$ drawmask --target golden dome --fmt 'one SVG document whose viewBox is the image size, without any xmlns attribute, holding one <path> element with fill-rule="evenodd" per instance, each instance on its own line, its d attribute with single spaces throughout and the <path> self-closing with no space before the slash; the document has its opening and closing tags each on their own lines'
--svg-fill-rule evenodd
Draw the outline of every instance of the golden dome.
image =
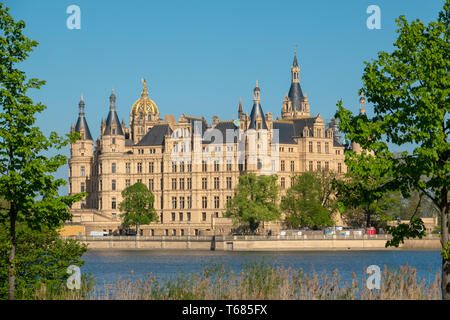
<svg viewBox="0 0 450 320">
<path fill-rule="evenodd" d="M 132 108 L 131 113 L 136 114 L 138 114 L 142 112 L 144 114 L 151 114 L 155 115 L 159 113 L 158 108 L 154 101 L 151 100 L 148 96 L 147 87 L 145 79 L 142 79 L 143 87 L 142 93 L 141 94 L 141 98 L 136 101 L 133 105 Z"/>
</svg>

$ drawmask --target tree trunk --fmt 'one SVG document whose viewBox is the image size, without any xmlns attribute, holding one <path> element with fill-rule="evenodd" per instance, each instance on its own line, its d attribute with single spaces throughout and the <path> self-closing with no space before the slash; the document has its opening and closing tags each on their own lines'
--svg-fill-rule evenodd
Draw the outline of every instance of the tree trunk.
<svg viewBox="0 0 450 320">
<path fill-rule="evenodd" d="M 368 210 L 366 212 L 366 228 L 370 228 L 370 222 L 371 212 L 372 211 Z"/>
<path fill-rule="evenodd" d="M 15 210 L 13 205 L 11 205 L 10 212 L 10 240 L 11 246 L 9 258 L 9 262 L 8 285 L 8 300 L 15 300 L 15 259 L 16 239 L 16 235 L 15 226 L 17 214 Z"/>
<path fill-rule="evenodd" d="M 450 260 L 442 256 L 442 274 L 441 278 L 442 300 L 450 300 Z M 443 250 L 447 246 L 449 242 L 448 221 L 448 210 L 447 199 L 446 194 L 443 198 L 443 208 L 441 208 L 441 243 Z M 443 188 L 445 192 L 447 194 L 446 188 Z"/>
</svg>

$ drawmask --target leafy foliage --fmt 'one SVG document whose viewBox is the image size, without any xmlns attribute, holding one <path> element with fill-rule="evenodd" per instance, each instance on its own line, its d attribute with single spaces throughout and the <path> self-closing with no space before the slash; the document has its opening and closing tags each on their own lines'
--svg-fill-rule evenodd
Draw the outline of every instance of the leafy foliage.
<svg viewBox="0 0 450 320">
<path fill-rule="evenodd" d="M 38 44 L 23 35 L 24 21 L 15 22 L 9 13 L 9 9 L 0 3 L 0 153 L 0 195 L 8 204 L 8 210 L 0 211 L 0 223 L 10 224 L 10 257 L 8 263 L 10 267 L 9 284 L 9 298 L 14 299 L 15 255 L 15 222 L 26 223 L 31 229 L 40 230 L 44 227 L 53 228 L 58 227 L 71 218 L 69 211 L 70 206 L 75 202 L 80 200 L 85 194 L 60 197 L 57 190 L 67 182 L 63 179 L 54 179 L 53 174 L 60 167 L 67 162 L 67 157 L 59 154 L 47 158 L 44 154 L 54 148 L 59 150 L 70 142 L 80 138 L 79 134 L 68 135 L 66 139 L 61 137 L 55 132 L 51 132 L 47 138 L 35 124 L 36 119 L 35 114 L 43 111 L 46 107 L 40 103 L 35 103 L 27 96 L 29 89 L 39 89 L 45 82 L 34 78 L 28 79 L 23 71 L 19 70 L 16 66 L 24 61 Z"/>
<path fill-rule="evenodd" d="M 275 221 L 280 219 L 281 214 L 277 204 L 278 196 L 277 175 L 268 176 L 264 175 L 256 176 L 253 172 L 239 177 L 239 183 L 235 190 L 235 195 L 227 204 L 227 210 L 224 214 L 225 217 L 233 218 L 234 223 L 244 223 L 248 225 L 250 232 L 254 233 L 257 229 L 261 221 Z"/>
<path fill-rule="evenodd" d="M 80 258 L 87 249 L 86 245 L 82 245 L 72 239 L 64 240 L 60 239 L 57 232 L 52 230 L 46 229 L 39 232 L 33 230 L 21 223 L 17 229 L 16 281 L 16 293 L 19 298 L 24 299 L 29 298 L 35 289 L 43 285 L 49 290 L 60 290 L 69 276 L 66 272 L 69 265 L 76 265 L 80 267 L 85 263 Z M 0 299 L 4 299 L 8 298 L 8 279 L 9 229 L 1 225 L 0 232 Z"/>
<path fill-rule="evenodd" d="M 332 211 L 323 205 L 330 204 L 332 190 L 328 187 L 332 184 L 328 184 L 323 181 L 325 176 L 323 172 L 308 172 L 294 178 L 294 183 L 292 187 L 287 190 L 286 196 L 282 197 L 281 208 L 286 214 L 286 221 L 290 226 L 295 228 L 300 227 L 322 227 L 333 224 L 330 218 Z"/>
<path fill-rule="evenodd" d="M 379 52 L 377 59 L 366 63 L 363 76 L 364 88 L 368 101 L 374 104 L 374 116 L 369 118 L 365 115 L 353 116 L 339 101 L 336 116 L 340 121 L 340 129 L 346 134 L 346 138 L 360 144 L 364 150 L 374 151 L 377 160 L 368 167 L 375 172 L 379 171 L 385 180 L 380 185 L 380 190 L 400 190 L 403 196 L 407 197 L 413 189 L 427 196 L 439 210 L 442 221 L 441 240 L 443 249 L 448 240 L 448 217 L 450 204 L 448 198 L 450 179 L 450 165 L 449 161 L 450 149 L 448 138 L 450 131 L 450 79 L 449 75 L 450 59 L 449 25 L 450 21 L 450 0 L 446 0 L 437 20 L 426 25 L 418 19 L 409 23 L 403 15 L 397 21 L 399 35 L 394 44 L 395 50 L 391 53 Z M 396 240 L 389 244 L 395 245 L 405 237 L 421 235 L 417 218 L 412 218 L 408 228 L 400 225 L 390 230 L 395 236 Z M 443 258 L 442 277 L 442 291 L 444 299 L 450 299 L 450 261 Z M 396 154 L 389 150 L 388 143 L 400 146 L 413 144 L 413 152 L 406 151 Z M 364 161 L 355 166 L 362 169 Z"/>
<path fill-rule="evenodd" d="M 142 183 L 139 182 L 126 188 L 122 192 L 123 201 L 120 203 L 119 208 L 122 213 L 123 224 L 128 227 L 133 225 L 136 226 L 136 234 L 137 234 L 139 225 L 148 224 L 153 221 L 158 221 L 158 217 L 153 206 L 154 200 L 154 194 Z"/>
</svg>

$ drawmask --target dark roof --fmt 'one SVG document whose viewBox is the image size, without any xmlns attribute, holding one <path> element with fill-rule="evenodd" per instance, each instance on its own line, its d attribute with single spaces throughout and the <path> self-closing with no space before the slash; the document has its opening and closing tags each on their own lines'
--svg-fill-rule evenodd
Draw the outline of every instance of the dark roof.
<svg viewBox="0 0 450 320">
<path fill-rule="evenodd" d="M 83 115 L 80 115 L 78 118 L 75 128 L 75 132 L 81 133 L 81 129 L 84 129 L 85 133 L 85 137 L 83 137 L 84 139 L 89 140 L 93 140 L 92 136 L 89 129 L 86 119 Z"/>
<path fill-rule="evenodd" d="M 296 143 L 293 138 L 295 134 L 294 126 L 292 122 L 280 122 L 274 121 L 273 124 L 273 128 L 274 130 L 278 130 L 278 142 L 282 144 L 296 144 Z M 272 143 L 276 142 L 277 141 L 273 141 L 275 137 L 275 134 L 273 134 L 273 138 Z"/>
<path fill-rule="evenodd" d="M 293 65 L 294 67 L 298 67 L 298 63 L 297 58 L 295 53 L 294 58 Z"/>
<path fill-rule="evenodd" d="M 295 136 L 302 137 L 303 137 L 303 131 L 305 127 L 308 127 L 310 131 L 310 136 L 312 135 L 313 131 L 313 126 L 317 117 L 309 117 L 311 118 L 307 118 L 297 119 L 293 120 L 294 132 Z"/>
<path fill-rule="evenodd" d="M 291 85 L 288 95 L 289 98 L 292 104 L 292 107 L 299 111 L 301 110 L 301 102 L 303 99 L 303 95 L 302 90 L 299 83 L 297 82 L 292 82 Z"/>
<path fill-rule="evenodd" d="M 248 129 L 256 129 L 256 120 L 259 115 L 262 119 L 262 128 L 260 129 L 268 129 L 266 123 L 264 115 L 264 113 L 260 104 L 258 101 L 255 101 L 253 105 L 250 117 L 250 124 Z"/>
<path fill-rule="evenodd" d="M 147 133 L 136 145 L 137 146 L 149 146 L 164 145 L 165 139 L 165 135 L 167 134 L 171 134 L 172 132 L 169 125 L 167 124 L 162 124 L 160 125 L 156 125 L 151 128 Z"/>
<path fill-rule="evenodd" d="M 133 141 L 127 138 L 125 140 L 125 146 L 132 146 L 133 145 Z"/>
<path fill-rule="evenodd" d="M 231 143 L 231 141 L 227 141 L 227 130 L 232 130 L 234 134 L 233 143 L 237 143 L 237 136 L 236 132 L 240 129 L 234 125 L 232 121 L 223 121 L 223 122 L 216 123 L 218 124 L 213 128 L 220 131 L 222 135 L 223 139 L 222 143 Z M 220 143 L 220 141 L 216 141 L 214 137 L 214 136 L 210 138 L 213 141 L 205 140 L 204 139 L 203 143 L 206 144 Z"/>
<path fill-rule="evenodd" d="M 115 110 L 110 110 L 106 121 L 105 129 L 103 134 L 106 135 L 110 135 L 111 133 L 111 129 L 113 122 L 116 126 L 117 130 L 117 135 L 124 135 L 121 124 L 119 120 L 118 116 Z"/>
</svg>

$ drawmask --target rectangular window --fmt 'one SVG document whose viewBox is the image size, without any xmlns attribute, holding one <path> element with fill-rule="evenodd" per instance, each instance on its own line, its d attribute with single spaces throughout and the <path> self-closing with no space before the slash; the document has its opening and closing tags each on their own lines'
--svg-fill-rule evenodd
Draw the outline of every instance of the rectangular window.
<svg viewBox="0 0 450 320">
<path fill-rule="evenodd" d="M 312 153 L 313 151 L 313 143 L 311 142 L 309 142 L 309 152 Z"/>
<path fill-rule="evenodd" d="M 338 173 L 342 173 L 342 167 L 341 163 L 338 163 Z"/>
<path fill-rule="evenodd" d="M 179 221 L 183 221 L 183 213 L 181 212 L 179 212 Z"/>
<path fill-rule="evenodd" d="M 202 188 L 203 190 L 207 190 L 207 179 L 208 178 L 204 177 L 202 179 Z"/>
<path fill-rule="evenodd" d="M 176 162 L 172 162 L 172 172 L 177 172 L 177 166 Z"/>
<path fill-rule="evenodd" d="M 83 178 L 85 175 L 85 168 L 86 167 L 82 166 L 80 168 L 80 173 Z"/>
<path fill-rule="evenodd" d="M 207 165 L 206 161 L 202 161 L 202 170 L 203 172 L 207 172 Z"/>
<path fill-rule="evenodd" d="M 208 197 L 204 196 L 202 198 L 202 208 L 206 209 L 207 207 L 207 198 Z"/>
<path fill-rule="evenodd" d="M 188 172 L 192 172 L 192 164 L 189 160 L 189 162 L 187 162 L 187 170 Z"/>
<path fill-rule="evenodd" d="M 112 163 L 112 168 L 111 166 L 112 170 L 112 173 L 116 173 L 116 163 Z"/>
<path fill-rule="evenodd" d="M 187 190 L 191 190 L 192 188 L 192 178 L 187 178 Z"/>
<path fill-rule="evenodd" d="M 180 161 L 180 172 L 184 172 L 184 168 L 185 168 L 183 160 L 181 163 Z"/>
<path fill-rule="evenodd" d="M 176 209 L 177 207 L 177 198 L 176 197 L 172 197 L 172 209 Z"/>
<path fill-rule="evenodd" d="M 126 163 L 126 172 L 128 175 L 131 171 L 131 163 Z"/>
<path fill-rule="evenodd" d="M 185 207 L 185 199 L 184 197 L 180 197 L 179 201 L 180 207 L 180 209 L 184 209 Z"/>
<path fill-rule="evenodd" d="M 202 215 L 202 221 L 206 221 L 206 212 L 203 212 Z"/>
<path fill-rule="evenodd" d="M 176 237 L 176 229 L 173 229 L 172 233 L 174 237 L 175 235 Z"/>
<path fill-rule="evenodd" d="M 142 173 L 142 163 L 140 162 L 138 163 L 137 164 L 137 171 L 138 173 Z"/>
<path fill-rule="evenodd" d="M 290 167 L 291 172 L 295 171 L 295 163 L 296 162 L 292 161 L 291 160 Z"/>
<path fill-rule="evenodd" d="M 281 160 L 281 171 L 285 171 L 285 161 L 283 160 Z"/>
<path fill-rule="evenodd" d="M 113 197 L 111 201 L 111 209 L 116 209 L 116 198 Z"/>
<path fill-rule="evenodd" d="M 184 178 L 180 178 L 179 181 L 179 188 L 180 190 L 184 190 L 185 189 L 184 180 L 185 182 Z"/>
<path fill-rule="evenodd" d="M 329 154 L 329 143 L 327 142 L 325 142 L 325 153 L 328 154 Z"/>
<path fill-rule="evenodd" d="M 175 212 L 173 212 L 171 213 L 172 221 L 175 221 Z"/>
<path fill-rule="evenodd" d="M 220 204 L 220 200 L 219 196 L 215 196 L 214 199 L 214 208 L 217 208 L 215 209 L 219 208 Z"/>
<path fill-rule="evenodd" d="M 226 177 L 226 179 L 227 189 L 231 190 L 232 188 L 232 177 Z"/>
<path fill-rule="evenodd" d="M 285 189 L 285 179 L 286 178 L 282 177 L 280 182 L 282 190 L 283 189 Z"/>
<path fill-rule="evenodd" d="M 226 167 L 227 171 L 232 171 L 232 162 L 231 160 L 227 160 L 227 162 Z"/>
<path fill-rule="evenodd" d="M 219 177 L 215 177 L 214 180 L 214 189 L 218 190 L 219 188 L 220 190 L 220 182 Z"/>
<path fill-rule="evenodd" d="M 186 217 L 187 221 L 191 221 L 191 213 L 189 212 L 187 212 L 187 216 Z"/>
<path fill-rule="evenodd" d="M 188 196 L 187 199 L 187 207 L 188 209 L 192 208 L 192 200 L 191 196 Z"/>
<path fill-rule="evenodd" d="M 220 170 L 219 161 L 215 160 L 214 163 L 214 171 L 217 172 Z"/>
<path fill-rule="evenodd" d="M 309 171 L 313 171 L 313 161 L 309 161 Z"/>
<path fill-rule="evenodd" d="M 81 192 L 85 192 L 86 191 L 85 182 L 81 182 L 80 184 L 80 188 Z"/>
<path fill-rule="evenodd" d="M 172 190 L 176 190 L 177 188 L 177 179 L 176 178 L 172 178 Z"/>
<path fill-rule="evenodd" d="M 112 181 L 112 191 L 115 191 L 116 189 L 116 181 L 114 178 Z"/>
<path fill-rule="evenodd" d="M 154 179 L 152 178 L 150 179 L 149 180 L 149 189 L 150 191 L 154 191 Z"/>
<path fill-rule="evenodd" d="M 325 163 L 325 170 L 328 170 L 329 168 L 329 163 L 327 160 Z"/>
<path fill-rule="evenodd" d="M 149 173 L 154 173 L 154 162 L 149 162 Z"/>
<path fill-rule="evenodd" d="M 320 171 L 321 169 L 321 163 L 319 160 L 317 163 L 317 170 Z"/>
<path fill-rule="evenodd" d="M 321 143 L 319 142 L 317 142 L 317 153 L 321 153 Z"/>
<path fill-rule="evenodd" d="M 185 234 L 184 229 L 179 230 L 181 231 L 181 236 L 184 236 Z"/>
</svg>

